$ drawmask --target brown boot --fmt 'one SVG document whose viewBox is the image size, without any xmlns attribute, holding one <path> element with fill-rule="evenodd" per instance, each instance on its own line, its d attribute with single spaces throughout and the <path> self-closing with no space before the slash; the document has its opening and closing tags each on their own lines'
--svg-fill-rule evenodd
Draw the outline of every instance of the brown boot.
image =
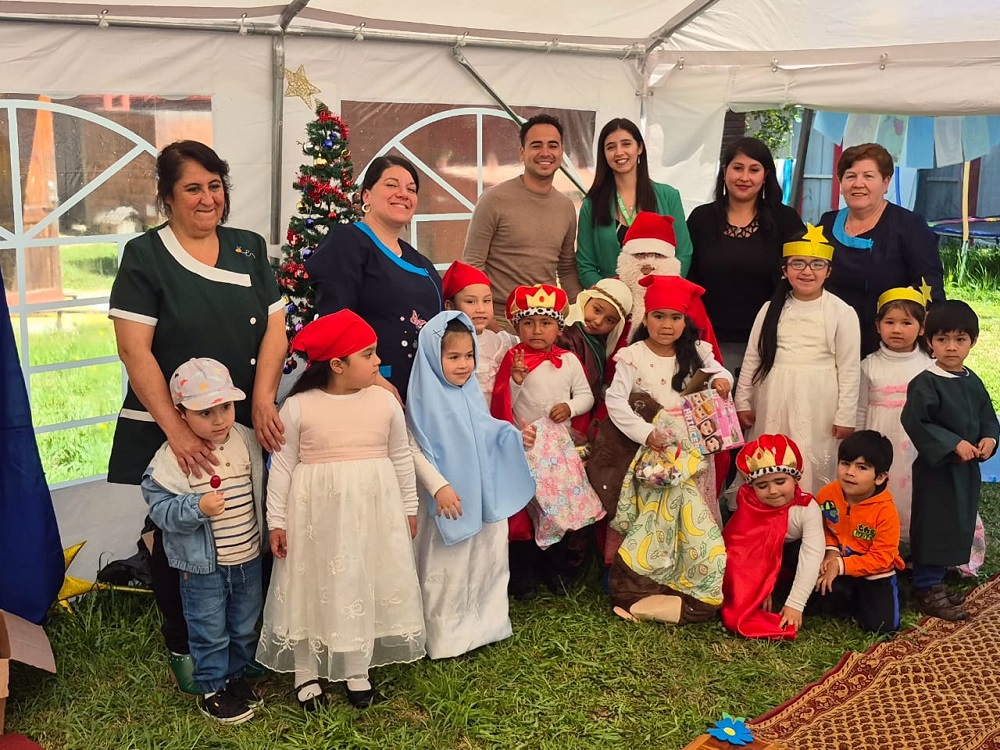
<svg viewBox="0 0 1000 750">
<path fill-rule="evenodd" d="M 943 584 L 937 584 L 929 589 L 915 592 L 915 596 L 919 609 L 925 614 L 949 621 L 964 621 L 968 619 L 968 613 L 951 601 Z"/>
</svg>

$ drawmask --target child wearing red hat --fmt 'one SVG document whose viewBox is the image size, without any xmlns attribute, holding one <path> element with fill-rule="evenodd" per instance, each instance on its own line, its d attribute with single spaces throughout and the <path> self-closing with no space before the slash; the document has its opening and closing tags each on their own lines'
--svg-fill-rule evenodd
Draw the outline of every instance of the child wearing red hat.
<svg viewBox="0 0 1000 750">
<path fill-rule="evenodd" d="M 475 328 L 477 345 L 476 376 L 488 406 L 491 402 L 496 376 L 504 356 L 508 350 L 519 343 L 519 338 L 506 331 L 493 331 L 486 327 L 493 319 L 493 298 L 490 280 L 484 272 L 460 261 L 454 261 L 443 276 L 443 293 L 445 300 L 445 309 L 463 311 L 472 321 Z"/>
<path fill-rule="evenodd" d="M 678 438 L 686 433 L 682 411 L 682 391 L 699 371 L 706 373 L 711 386 L 721 395 L 729 395 L 733 377 L 714 358 L 711 345 L 703 341 L 688 315 L 694 301 L 700 299 L 702 288 L 678 276 L 647 276 L 640 281 L 645 293 L 642 324 L 634 343 L 616 354 L 617 368 L 605 398 L 609 415 L 620 432 L 641 446 L 626 475 L 612 529 L 625 535 L 611 568 L 609 584 L 613 602 L 619 614 L 671 622 L 687 622 L 710 617 L 721 603 L 725 554 L 721 538 L 713 461 L 707 461 L 685 441 Z M 647 393 L 662 407 L 650 424 L 630 409 L 629 400 L 634 391 Z"/>
<path fill-rule="evenodd" d="M 273 456 L 268 485 L 267 520 L 275 560 L 256 659 L 274 671 L 294 673 L 298 701 L 308 711 L 326 702 L 319 680 L 344 681 L 348 700 L 357 708 L 367 707 L 377 697 L 368 677 L 369 667 L 417 660 L 425 654 L 423 610 L 411 545 L 416 529 L 417 497 L 413 462 L 402 409 L 390 391 L 374 386 L 380 362 L 375 331 L 354 312 L 344 309 L 311 322 L 292 340 L 291 350 L 305 352 L 309 364 L 280 411 L 287 443 Z"/>
<path fill-rule="evenodd" d="M 506 315 L 517 331 L 522 342 L 506 353 L 498 373 L 492 400 L 492 415 L 518 425 L 529 423 L 537 426 L 537 438 L 528 458 L 537 487 L 536 496 L 527 511 L 510 518 L 510 591 L 517 599 L 534 599 L 540 578 L 555 594 L 563 593 L 581 578 L 589 536 L 583 529 L 605 515 L 602 506 L 586 478 L 567 425 L 572 418 L 588 414 L 595 402 L 581 363 L 574 354 L 554 345 L 564 324 L 568 302 L 566 292 L 552 285 L 517 286 L 507 300 Z"/>
<path fill-rule="evenodd" d="M 800 489 L 802 457 L 797 445 L 786 436 L 765 434 L 745 445 L 738 454 L 735 464 L 745 479 L 736 496 L 736 510 L 723 531 L 727 555 L 727 565 L 723 585 L 722 621 L 730 631 L 749 638 L 794 639 L 802 623 L 803 612 L 819 574 L 824 555 L 825 538 L 821 510 L 814 498 Z"/>
</svg>

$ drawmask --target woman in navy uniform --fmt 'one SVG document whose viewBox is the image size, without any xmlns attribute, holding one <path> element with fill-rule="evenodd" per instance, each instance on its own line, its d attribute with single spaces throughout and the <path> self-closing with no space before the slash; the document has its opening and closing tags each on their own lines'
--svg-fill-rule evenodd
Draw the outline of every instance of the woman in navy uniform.
<svg viewBox="0 0 1000 750">
<path fill-rule="evenodd" d="M 169 220 L 127 243 L 111 293 L 109 317 L 113 320 L 119 355 L 127 370 L 129 385 L 116 427 L 109 467 L 108 482 L 138 485 L 155 451 L 167 440 L 185 472 L 212 474 L 220 459 L 209 445 L 195 435 L 175 409 L 166 382 L 179 365 L 193 357 L 211 357 L 223 363 L 231 373 L 234 385 L 253 397 L 236 403 L 236 420 L 254 429 L 259 442 L 268 452 L 280 449 L 283 430 L 274 401 L 287 345 L 284 326 L 284 301 L 267 259 L 264 238 L 252 232 L 223 226 L 230 209 L 229 165 L 210 148 L 196 141 L 180 141 L 167 146 L 157 159 L 157 204 Z M 170 662 L 181 688 L 191 687 L 187 632 L 182 612 L 177 571 L 168 566 L 157 528 L 152 553 L 153 590 L 164 617 L 163 634 L 171 656 Z"/>
</svg>

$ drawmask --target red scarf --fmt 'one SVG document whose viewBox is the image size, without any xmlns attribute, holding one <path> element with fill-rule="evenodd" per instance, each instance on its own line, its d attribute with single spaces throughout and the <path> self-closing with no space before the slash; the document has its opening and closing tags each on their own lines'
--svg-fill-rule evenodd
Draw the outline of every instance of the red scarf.
<svg viewBox="0 0 1000 750">
<path fill-rule="evenodd" d="M 721 609 L 721 617 L 726 628 L 747 638 L 765 638 L 773 640 L 795 639 L 796 627 L 779 628 L 780 614 L 761 610 L 761 604 L 772 593 L 780 571 L 784 541 L 787 530 L 789 509 L 793 506 L 807 506 L 814 498 L 796 486 L 794 498 L 790 504 L 777 509 L 758 501 L 751 484 L 743 484 L 737 493 L 737 509 L 723 530 L 727 559 L 723 585 L 723 603 Z"/>
<path fill-rule="evenodd" d="M 523 353 L 525 366 L 529 373 L 545 361 L 550 361 L 556 369 L 562 367 L 562 355 L 570 353 L 566 350 L 555 346 L 549 351 L 539 351 L 521 343 L 508 350 L 503 359 L 496 377 L 490 411 L 495 418 L 510 422 L 519 428 L 513 415 L 510 384 L 513 361 L 516 352 Z M 508 537 L 510 541 L 530 541 L 535 537 L 530 517 L 525 509 L 508 518 Z"/>
</svg>

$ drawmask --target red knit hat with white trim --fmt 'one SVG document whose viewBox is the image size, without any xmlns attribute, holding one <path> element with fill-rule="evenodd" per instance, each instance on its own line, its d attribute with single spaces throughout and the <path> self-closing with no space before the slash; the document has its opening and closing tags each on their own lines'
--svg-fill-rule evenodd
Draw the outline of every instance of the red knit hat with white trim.
<svg viewBox="0 0 1000 750">
<path fill-rule="evenodd" d="M 622 251 L 631 255 L 649 253 L 655 253 L 670 258 L 675 257 L 676 239 L 674 228 L 674 218 L 670 215 L 665 216 L 650 212 L 643 211 L 638 214 L 626 233 L 622 247 Z"/>
</svg>

